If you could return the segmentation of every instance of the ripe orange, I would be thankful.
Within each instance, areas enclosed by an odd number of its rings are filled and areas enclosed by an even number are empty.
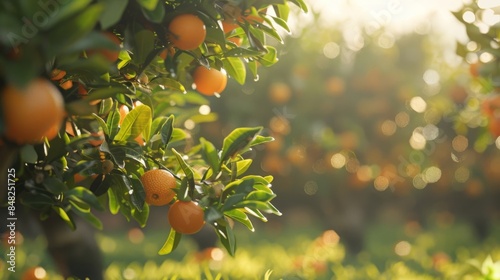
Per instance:
[[[203,66],[198,66],[193,73],[193,79],[196,86],[196,90],[205,95],[210,96],[214,95],[216,93],[221,93],[225,88],[227,84],[227,76],[225,70],[220,71],[214,68],[209,69]]]
[[[222,28],[225,33],[228,33],[235,29],[239,27],[239,25],[233,20],[227,19],[223,19],[221,23],[222,23]]]
[[[71,80],[67,80],[65,81],[60,83],[59,85],[62,89],[67,90],[73,87],[73,82]]]
[[[141,146],[144,146],[145,145],[145,141],[143,137],[142,132],[141,134],[137,136],[134,140]]]
[[[92,56],[98,54],[99,54],[104,57],[104,58],[110,62],[115,62],[119,57],[119,51],[106,49],[98,49],[94,50],[88,50],[87,53],[88,56]],[[111,32],[107,31],[102,33],[118,46],[120,46],[121,42],[121,41],[118,37],[118,36]]]
[[[88,94],[88,90],[80,83],[78,83],[78,95],[82,97],[85,96],[89,95]]]
[[[289,101],[291,97],[292,93],[291,89],[286,83],[280,82],[275,82],[270,85],[268,92],[269,96],[269,97],[273,103],[278,104],[283,104]]]
[[[500,118],[496,117],[490,117],[489,120],[488,125],[488,129],[491,135],[496,138],[500,136]]]
[[[202,228],[205,223],[204,218],[204,212],[202,208],[196,203],[192,201],[183,201],[177,200],[170,208],[168,214],[168,219],[171,226],[176,232],[184,234],[193,234],[197,232]]]
[[[92,146],[97,147],[101,145],[104,141],[105,139],[103,131],[98,131],[100,132],[95,132],[91,133],[91,136],[98,138],[96,139],[89,139],[89,142]]]
[[[168,56],[173,57],[175,54],[175,49],[173,48],[165,48],[159,53],[159,57],[163,59],[164,61]]]
[[[474,62],[476,63],[471,63],[469,66],[469,71],[472,77],[479,77],[480,73],[480,69],[482,65],[480,62]]]
[[[176,187],[176,181],[174,176],[169,172],[165,170],[161,169],[154,169],[146,172],[142,175],[141,180],[142,184],[143,184],[146,196],[145,201],[147,204],[155,206],[162,206],[167,204],[171,202],[175,195],[175,193],[172,189]]]
[[[4,118],[5,131],[4,132],[7,138],[20,144],[32,144],[42,142],[44,137],[51,128],[57,127],[56,131],[58,131],[65,114],[64,105],[64,101],[58,89],[49,81],[45,79],[39,78],[29,83],[25,88],[19,88],[9,85],[4,88],[1,95]]]
[[[481,109],[484,114],[489,117],[494,116],[500,115],[499,113],[500,105],[500,96],[499,94],[496,94],[489,96],[485,99],[483,101],[481,105]]]
[[[242,46],[241,45],[243,41],[244,40],[240,37],[231,37],[227,39],[227,40],[232,42],[238,46]]]
[[[119,124],[121,125],[124,119],[129,112],[129,108],[125,105],[121,105],[119,108],[120,117]]]
[[[44,137],[48,139],[48,140],[52,140],[53,139],[57,136],[61,126],[61,123],[57,123],[55,124],[45,132]]]
[[[182,50],[192,50],[197,48],[204,42],[206,35],[206,29],[205,25],[202,20],[195,15],[191,14],[182,14],[175,17],[170,23],[168,27],[169,33],[169,38],[173,45],[178,48]]]
[[[50,79],[54,81],[58,81],[62,79],[66,75],[66,71],[55,68],[51,71],[50,76],[51,76]]]
[[[39,280],[48,279],[47,273],[45,269],[41,267],[32,267],[28,269],[22,274],[21,280]]]

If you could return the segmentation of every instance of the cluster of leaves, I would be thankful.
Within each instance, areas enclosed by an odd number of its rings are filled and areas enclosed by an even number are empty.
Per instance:
[[[57,137],[44,143],[19,147],[19,159],[16,164],[19,179],[18,190],[22,204],[39,211],[42,219],[55,212],[72,227],[76,227],[72,215],[80,215],[98,228],[102,228],[102,222],[94,215],[93,210],[103,210],[106,204],[112,214],[122,213],[127,219],[136,219],[142,227],[146,225],[150,207],[144,203],[144,191],[140,178],[144,172],[153,168],[165,168],[176,174],[179,185],[178,198],[190,197],[204,208],[206,221],[214,226],[222,242],[230,253],[234,254],[235,242],[231,221],[237,221],[254,230],[247,214],[265,221],[264,213],[281,214],[270,202],[276,196],[269,187],[273,178],[253,175],[242,176],[252,162],[241,155],[255,145],[273,140],[259,135],[261,128],[240,128],[227,135],[219,152],[211,142],[202,138],[196,141],[188,130],[177,127],[188,121],[194,124],[216,120],[217,114],[199,112],[200,105],[208,106],[209,100],[191,89],[192,79],[190,72],[199,65],[226,69],[229,76],[241,84],[245,82],[248,68],[256,78],[258,65],[270,66],[277,61],[277,50],[266,42],[270,38],[282,41],[276,27],[289,31],[286,21],[290,10],[289,1],[307,12],[305,4],[300,0],[286,1],[180,1],[136,0],[122,1],[104,0],[96,1],[86,0],[81,1],[1,1],[0,6],[0,66],[1,84],[13,84],[21,87],[36,77],[43,76],[49,78],[52,70],[59,69],[68,72],[63,80],[75,82],[73,87],[61,89],[68,116]],[[176,49],[168,39],[168,22],[181,13],[194,13],[204,22],[207,32],[205,42],[195,50],[187,51]],[[239,27],[227,34],[222,30],[220,20],[250,14],[263,20],[237,20]],[[181,235],[173,231],[160,253],[167,253],[174,249]],[[89,55],[95,52],[119,52],[118,61],[111,61],[104,55]],[[122,41],[119,47],[105,35],[111,31]],[[244,38],[241,47],[227,40],[232,36]],[[132,109],[124,118],[119,110],[124,106]],[[273,8],[275,16],[268,15],[268,8]]]
[[[479,7],[475,1],[471,3],[463,6],[460,10],[452,13],[456,19],[464,25],[469,41],[465,43],[457,42],[456,53],[472,65],[475,68],[470,70],[473,76],[479,76],[484,79],[483,84],[485,91],[490,91],[495,87],[500,86],[500,69],[498,63],[498,57],[500,57],[500,36],[500,25],[497,23],[492,26],[487,17],[491,17],[491,14],[485,12],[486,10]],[[491,55],[493,59],[486,58],[487,62],[481,62],[481,54],[484,58],[484,54]],[[497,14],[500,11],[488,10]],[[471,53],[476,55],[470,58]]]

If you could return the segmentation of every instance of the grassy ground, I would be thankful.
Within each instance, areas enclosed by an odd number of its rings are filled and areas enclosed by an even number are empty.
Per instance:
[[[498,278],[480,278],[482,274],[489,273],[488,264],[483,265],[483,273],[476,269],[471,263],[483,264],[488,255],[494,260],[500,261],[500,223],[495,225],[491,234],[485,241],[479,242],[475,239],[470,228],[464,224],[435,225],[429,230],[424,230],[413,224],[401,225],[378,224],[370,227],[366,234],[366,250],[355,256],[349,256],[333,231],[323,231],[318,228],[261,228],[255,233],[238,229],[238,247],[236,257],[230,257],[221,249],[207,250],[201,253],[196,251],[195,243],[188,238],[184,238],[176,251],[169,256],[160,256],[156,254],[169,233],[162,230],[144,231],[136,228],[127,231],[99,233],[98,239],[102,249],[105,253],[106,279],[263,279],[267,278],[272,279],[500,279],[500,262],[495,266],[490,263],[490,271],[497,270]],[[48,272],[52,279],[58,279],[51,261],[44,252],[44,241],[40,238],[33,240],[25,240],[23,245],[17,250],[17,270],[22,271],[35,264],[43,266]],[[11,273],[7,272],[4,263],[0,279],[20,279]]]

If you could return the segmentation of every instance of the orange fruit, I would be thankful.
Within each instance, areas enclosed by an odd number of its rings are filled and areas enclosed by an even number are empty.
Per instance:
[[[58,81],[62,79],[66,75],[66,71],[58,69],[53,69],[50,74],[50,79],[54,81]]]
[[[500,118],[496,117],[490,117],[489,120],[488,125],[488,129],[491,135],[496,138],[500,136]]]
[[[129,112],[130,111],[128,107],[125,105],[121,105],[119,108],[120,117],[119,124],[121,125],[124,119]]]
[[[21,280],[39,280],[48,279],[47,273],[45,269],[41,267],[37,266],[39,267],[32,267],[26,270],[22,275]]]
[[[65,130],[67,134],[71,136],[75,136],[75,131],[71,122],[72,121],[66,121],[65,126]]]
[[[140,146],[144,146],[145,145],[145,141],[143,137],[142,133],[134,139]]]
[[[71,80],[67,80],[65,81],[60,83],[59,85],[62,89],[67,90],[73,87],[73,82]]]
[[[88,56],[92,56],[98,54],[99,54],[104,57],[104,58],[110,62],[115,62],[119,57],[119,51],[117,50],[103,49],[97,49],[95,50],[88,50],[87,53]],[[121,44],[121,40],[112,32],[107,31],[102,33],[104,35],[119,47]]]
[[[227,76],[225,70],[220,71],[214,68],[209,69],[203,66],[198,66],[193,73],[193,79],[196,86],[196,90],[205,95],[210,96],[214,95],[216,93],[221,93],[225,88],[227,84]]]
[[[64,105],[64,101],[58,89],[49,81],[45,79],[39,78],[30,82],[25,88],[19,88],[9,85],[5,87],[1,94],[5,129],[4,133],[7,138],[19,144],[28,144],[40,143],[49,130],[54,129],[58,131],[65,114]]]
[[[205,25],[202,20],[195,15],[191,14],[182,14],[175,17],[170,23],[168,27],[169,33],[169,38],[173,45],[179,49],[184,50],[192,50],[197,48],[204,42],[206,35],[206,29]]]
[[[175,54],[175,49],[173,48],[165,48],[159,53],[159,57],[163,59],[164,60],[169,56],[173,57]]]
[[[174,176],[169,172],[165,170],[161,169],[155,169],[145,172],[141,177],[141,181],[144,187],[146,197],[145,202],[150,205],[157,206],[162,206],[167,204],[171,202],[175,195],[175,193],[172,189],[176,187],[176,180]]]
[[[262,17],[251,14],[249,15],[243,17],[243,18],[248,21],[248,22],[252,24],[259,23],[263,23],[264,21],[264,19]]]
[[[484,114],[489,117],[494,116],[500,115],[499,108],[500,110],[500,96],[499,94],[496,94],[489,96],[485,99],[483,101],[481,105],[481,109]]]
[[[103,143],[105,139],[103,131],[98,131],[100,132],[95,132],[91,133],[91,137],[92,136],[98,139],[89,139],[89,143],[93,146],[95,147],[99,146]]]
[[[480,69],[482,65],[481,64],[480,62],[474,62],[476,63],[471,63],[469,66],[469,71],[472,77],[479,77],[480,73]]]
[[[292,93],[291,89],[286,83],[280,82],[275,82],[270,85],[270,86],[268,91],[269,97],[273,103],[279,104],[283,104],[287,102],[288,102],[291,97]]]
[[[202,208],[196,203],[192,201],[183,201],[177,200],[170,208],[168,214],[168,220],[171,226],[176,232],[184,234],[193,234],[199,231],[203,227],[205,223],[204,218],[204,212]]]
[[[238,46],[242,46],[241,45],[243,41],[244,40],[240,37],[231,37],[227,39],[227,40],[232,42]]]
[[[222,24],[222,28],[225,33],[228,33],[235,29],[239,27],[239,25],[234,21],[229,19],[225,19],[221,22]]]
[[[82,96],[87,96],[88,94],[88,90],[80,83],[78,83],[78,95],[84,97]]]
[[[48,140],[52,140],[53,139],[57,136],[61,126],[61,123],[57,123],[55,124],[45,132],[44,137],[48,139]]]

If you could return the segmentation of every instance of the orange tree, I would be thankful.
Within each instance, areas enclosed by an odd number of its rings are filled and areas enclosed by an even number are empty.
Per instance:
[[[272,176],[244,175],[253,160],[244,158],[244,153],[256,145],[271,141],[272,137],[260,135],[261,127],[241,127],[229,133],[219,148],[202,137],[197,138],[192,129],[198,123],[216,120],[216,115],[206,110],[211,100],[203,95],[220,95],[224,90],[228,76],[243,85],[248,72],[255,77],[259,66],[272,66],[277,60],[277,50],[266,41],[283,41],[278,29],[289,31],[287,20],[291,6],[308,11],[302,0],[285,0],[205,1],[198,0],[54,1],[43,2],[23,1],[1,1],[0,6],[0,74],[2,109],[0,117],[2,177],[6,169],[15,171],[15,181],[3,177],[2,182],[10,181],[8,189],[2,188],[2,204],[13,212],[20,205],[36,210],[42,220],[55,213],[73,229],[75,214],[82,217],[100,230],[103,226],[94,211],[107,209],[146,226],[151,205],[156,205],[155,198],[174,205],[176,213],[169,213],[169,221],[176,223],[159,253],[166,254],[174,250],[182,234],[196,232],[204,222],[212,225],[228,252],[234,254],[236,244],[231,221],[239,222],[253,230],[249,215],[266,222],[265,213],[281,215],[271,202],[275,195],[271,188]],[[143,175],[160,168],[165,173],[155,172],[158,178],[150,178]],[[231,38],[239,38],[237,45]]]

